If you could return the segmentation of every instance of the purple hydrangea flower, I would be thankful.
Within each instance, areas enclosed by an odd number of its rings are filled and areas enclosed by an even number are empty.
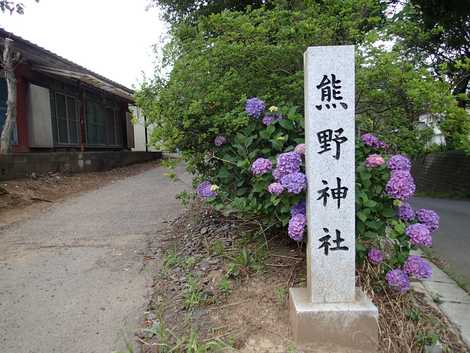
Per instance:
[[[269,159],[261,158],[257,158],[253,163],[251,167],[252,174],[256,176],[259,176],[264,174],[268,172],[272,169],[272,163]]]
[[[388,149],[389,146],[382,141],[378,139],[375,135],[368,133],[365,134],[361,136],[361,138],[362,141],[366,146],[378,149]]]
[[[306,175],[300,172],[295,172],[290,174],[286,175],[281,178],[281,184],[291,193],[298,194],[302,192],[306,188],[307,184],[307,180]]]
[[[274,182],[269,185],[268,188],[269,193],[276,195],[280,195],[285,189],[280,183]]]
[[[368,253],[368,258],[370,262],[374,264],[378,264],[382,262],[384,258],[383,252],[380,250],[375,248],[371,248]]]
[[[305,155],[305,144],[299,144],[295,147],[294,152],[295,152],[301,155]]]
[[[389,145],[384,142],[380,140],[378,142],[377,148],[387,150],[389,147]]]
[[[265,115],[262,120],[262,121],[264,125],[268,126],[273,123],[276,119],[276,117],[272,115]]]
[[[388,195],[393,198],[404,201],[409,199],[415,193],[416,187],[413,178],[409,172],[410,171],[397,170],[393,171],[389,180],[386,185],[385,190]]]
[[[390,271],[386,274],[386,279],[388,283],[388,285],[392,288],[400,291],[400,293],[404,293],[409,290],[410,286],[409,281],[409,279],[406,273],[399,269],[395,269]]]
[[[273,123],[279,120],[283,119],[282,115],[276,114],[268,114],[263,117],[262,121],[264,125],[268,126]]]
[[[406,202],[402,202],[402,203],[398,208],[397,212],[398,216],[401,220],[408,221],[408,222],[414,219],[415,217],[415,213],[410,204]]]
[[[384,164],[385,162],[383,157],[377,154],[372,154],[368,156],[365,162],[366,167],[371,168],[379,167],[380,166]]]
[[[426,279],[432,277],[432,269],[429,263],[424,260],[419,256],[411,255],[407,259],[403,267],[404,271],[409,275],[417,279]]]
[[[225,137],[223,135],[219,135],[215,138],[214,143],[215,145],[219,147],[223,145],[227,142]]]
[[[365,145],[371,147],[375,147],[378,143],[379,139],[375,136],[369,133],[368,133],[361,135],[361,139]]]
[[[406,157],[402,155],[398,154],[399,155],[394,155],[388,160],[387,165],[389,169],[395,171],[395,170],[399,170],[410,171],[411,169],[411,161]]]
[[[372,134],[368,133],[361,135],[361,139],[365,145],[369,147],[381,149],[380,148],[386,149],[389,146],[387,145],[382,141]]]
[[[259,118],[264,111],[266,106],[264,102],[258,98],[254,97],[247,100],[245,106],[245,112],[250,116],[254,118]]]
[[[216,192],[212,190],[212,184],[208,181],[202,181],[198,186],[196,190],[197,195],[203,198],[208,198],[217,196],[217,194]]]
[[[306,215],[306,204],[305,200],[301,200],[291,208],[290,212],[292,217],[298,214]]]
[[[277,162],[275,170],[273,172],[273,176],[276,180],[280,180],[284,176],[292,173],[299,172],[302,159],[300,154],[296,152],[289,152],[280,154],[277,158]]]
[[[433,232],[439,228],[439,218],[438,214],[434,211],[429,209],[420,209],[416,211],[416,216],[419,222],[420,222],[426,226],[427,226],[430,231]]]
[[[290,238],[296,241],[302,241],[305,230],[306,223],[306,219],[305,215],[301,214],[296,214],[290,219],[288,227],[288,234]]]
[[[409,237],[411,242],[413,245],[422,246],[431,246],[432,244],[432,239],[430,231],[425,225],[420,223],[416,223],[408,226],[405,231],[405,234]]]

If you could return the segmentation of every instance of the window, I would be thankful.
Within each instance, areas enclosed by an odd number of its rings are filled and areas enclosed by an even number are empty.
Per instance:
[[[86,118],[87,125],[87,144],[92,145],[104,145],[106,140],[105,135],[105,115],[103,110],[101,106],[97,103],[92,101],[87,101],[87,120]]]
[[[121,140],[120,134],[121,130],[118,117],[118,111],[110,107],[105,107],[101,104],[92,100],[87,101],[86,127],[87,135],[87,144],[92,145],[101,145],[114,146],[121,145],[120,138]]]
[[[57,144],[66,144],[75,145],[79,144],[80,128],[78,109],[79,106],[76,98],[59,93],[55,93],[55,111]]]
[[[118,135],[117,137],[118,126],[116,123],[117,114],[116,110],[115,110],[111,108],[107,108],[106,111],[106,143],[109,145],[118,145]]]

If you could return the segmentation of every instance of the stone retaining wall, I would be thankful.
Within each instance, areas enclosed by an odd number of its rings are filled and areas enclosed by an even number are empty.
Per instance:
[[[446,153],[439,153],[431,154],[413,161],[412,173],[415,178],[418,192],[454,193],[470,193],[470,156],[457,152],[448,152]]]
[[[19,178],[30,177],[33,172],[39,175],[51,172],[74,173],[99,171],[103,171],[136,163],[145,162],[159,159],[163,156],[161,152],[142,152],[120,151],[97,151],[95,152],[47,152],[25,153],[14,153],[6,155],[0,155],[0,180],[6,180]]]

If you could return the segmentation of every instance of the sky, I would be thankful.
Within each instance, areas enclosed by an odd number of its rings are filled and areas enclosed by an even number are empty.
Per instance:
[[[31,0],[23,0],[25,7],[25,15],[0,13],[0,26],[9,31],[108,78],[131,88],[135,87],[142,80],[143,75],[152,76],[155,57],[153,53],[152,46],[158,43],[166,31],[166,26],[159,18],[158,9],[152,8],[146,11],[148,0],[42,0],[38,3]]]

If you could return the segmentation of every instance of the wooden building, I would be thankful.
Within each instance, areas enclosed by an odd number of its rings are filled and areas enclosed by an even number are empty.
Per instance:
[[[123,86],[24,39],[0,28],[0,52],[3,51],[4,38],[13,39],[12,47],[21,54],[21,60],[14,72],[17,80],[17,115],[13,135],[12,152],[63,151],[129,150],[134,147],[134,133],[129,108],[133,101],[133,91]],[[3,73],[0,77],[0,132],[5,122],[7,90]]]

